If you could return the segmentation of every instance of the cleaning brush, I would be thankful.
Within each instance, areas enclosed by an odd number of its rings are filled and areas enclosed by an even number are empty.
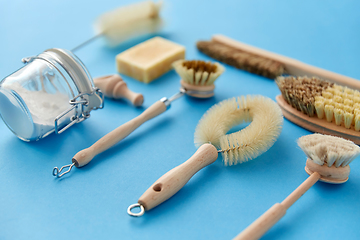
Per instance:
[[[73,166],[80,167],[84,166],[90,162],[95,156],[111,147],[115,144],[123,139],[145,122],[161,114],[170,108],[171,102],[181,97],[186,94],[193,97],[200,98],[208,98],[213,96],[215,87],[214,82],[224,71],[224,67],[218,63],[214,63],[195,60],[191,61],[180,60],[174,63],[174,67],[177,72],[179,72],[182,78],[180,92],[168,99],[165,97],[156,102],[147,109],[141,114],[135,118],[117,128],[100,139],[91,146],[77,153],[72,159],[72,163],[59,168],[55,167],[53,170],[53,175],[59,177],[71,171]],[[63,169],[68,169],[62,173],[61,173]]]
[[[154,33],[158,31],[163,26],[163,21],[159,14],[161,8],[162,2],[155,3],[151,1],[146,1],[124,6],[123,6],[111,11],[105,13],[99,16],[94,23],[94,27],[96,35],[71,50],[75,51],[92,41],[101,36],[103,36],[105,40],[110,47],[114,47],[123,42],[132,38],[138,37],[142,35]]]
[[[360,148],[352,142],[338,137],[316,134],[299,137],[298,144],[308,158],[306,164],[305,170],[310,176],[293,192],[281,203],[277,203],[255,221],[236,237],[234,238],[237,240],[259,239],[262,235],[284,216],[288,208],[294,204],[307,190],[319,180],[327,183],[338,184],[347,182],[350,171],[349,165],[360,153]]]
[[[284,74],[296,76],[302,76],[306,75],[311,76],[315,76],[341,85],[345,85],[355,89],[360,89],[360,81],[355,79],[332,72],[313,66],[301,62],[297,60],[248,45],[229,38],[222,35],[214,35],[210,41],[200,41],[196,44],[198,49],[211,57],[228,64],[247,71],[273,79]]]
[[[215,105],[208,110],[200,120],[196,128],[194,136],[195,145],[199,147],[193,156],[185,162],[169,171],[161,177],[139,198],[138,203],[129,206],[127,211],[130,216],[141,216],[147,211],[155,207],[168,199],[181,189],[190,179],[196,172],[215,161],[218,157],[218,153],[222,153],[224,165],[233,165],[253,159],[265,152],[274,144],[281,132],[283,120],[281,111],[277,104],[269,98],[259,95],[253,96],[249,95],[225,100]],[[234,126],[244,122],[252,122],[245,129],[229,134],[225,134]],[[132,209],[138,207],[142,210],[138,213],[132,212]]]
[[[312,131],[322,133],[339,136],[353,141],[360,145],[360,92],[355,90],[328,82],[315,77],[281,77],[276,78],[276,83],[280,90],[282,95],[276,98],[283,111],[284,116],[294,123]]]

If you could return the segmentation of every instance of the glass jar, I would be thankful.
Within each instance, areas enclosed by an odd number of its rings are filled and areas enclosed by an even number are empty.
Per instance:
[[[99,89],[95,88],[93,81],[88,71],[82,62],[72,52],[65,50],[56,48],[47,50],[35,57],[25,58],[22,60],[26,65],[10,75],[4,78],[0,83],[0,116],[8,127],[16,136],[25,141],[35,141],[45,137],[54,132],[58,134],[67,129],[74,124],[89,118],[91,110],[97,109],[103,107],[103,95]]]

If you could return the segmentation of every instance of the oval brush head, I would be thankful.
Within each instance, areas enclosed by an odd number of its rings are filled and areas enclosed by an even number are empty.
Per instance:
[[[312,173],[317,172],[321,175],[320,180],[329,183],[342,183],[347,181],[350,171],[349,163],[351,163],[356,157],[360,155],[360,147],[355,144],[351,141],[338,137],[319,134],[313,134],[305,136],[298,139],[298,145],[304,152],[308,158],[305,169],[310,176]]]
[[[281,92],[283,100],[277,97],[278,102],[284,112],[284,116],[295,123],[305,128],[316,132],[339,136],[353,141],[360,144],[360,138],[357,132],[360,131],[360,92],[349,88],[340,86],[315,77],[296,77],[290,76],[288,77],[277,77],[275,80]],[[286,103],[296,110],[289,109],[286,105]]]
[[[283,119],[281,110],[277,104],[269,98],[259,95],[252,96],[248,95],[222,101],[209,109],[200,120],[196,128],[194,136],[195,145],[198,147],[206,143],[210,143],[217,147],[222,152],[224,165],[232,165],[248,161],[260,155],[271,147],[277,139],[282,129]],[[226,134],[232,127],[240,124],[244,122],[251,122],[249,126],[235,133]]]
[[[213,96],[215,87],[214,83],[217,78],[225,71],[224,67],[218,63],[207,62],[199,60],[190,60],[192,61],[184,60],[179,60],[173,63],[174,68],[181,78],[181,84],[183,88],[185,88],[187,94],[194,97],[203,98],[207,98]]]

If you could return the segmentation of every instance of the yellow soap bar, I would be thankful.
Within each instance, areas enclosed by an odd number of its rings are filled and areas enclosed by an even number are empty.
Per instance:
[[[116,60],[117,68],[118,72],[126,75],[136,79],[143,82],[148,83],[162,75],[172,69],[172,63],[177,60],[185,58],[185,47],[160,37],[154,37],[127,50],[121,53],[116,56]]]

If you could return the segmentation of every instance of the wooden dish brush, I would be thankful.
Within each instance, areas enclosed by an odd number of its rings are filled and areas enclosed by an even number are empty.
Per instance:
[[[275,97],[282,110],[285,117],[296,124],[311,131],[326,134],[342,137],[350,140],[360,145],[360,92],[349,88],[340,86],[320,79],[315,77],[277,77],[275,81],[283,95]]]
[[[277,104],[269,98],[259,95],[253,96],[249,95],[225,100],[213,106],[206,112],[197,125],[194,136],[195,145],[199,147],[195,154],[185,162],[169,171],[161,177],[139,198],[138,203],[129,206],[128,210],[128,214],[132,216],[141,216],[145,212],[155,207],[168,199],[181,189],[190,179],[196,172],[215,161],[218,157],[218,153],[222,153],[223,161],[226,166],[245,162],[255,158],[269,149],[279,137],[282,127],[283,120],[281,111]],[[231,128],[244,122],[251,122],[249,126],[235,133],[226,134]],[[142,210],[138,213],[132,212],[132,209],[138,207]]]
[[[180,92],[168,99],[165,97],[155,103],[148,108],[141,114],[135,118],[120,126],[103,137],[96,142],[90,147],[80,151],[72,158],[72,163],[59,168],[55,167],[52,172],[54,176],[60,177],[67,173],[69,173],[74,166],[78,167],[82,167],[86,165],[97,155],[105,151],[123,139],[145,122],[161,114],[170,108],[171,102],[186,94],[187,95],[198,98],[208,98],[213,96],[215,87],[214,82],[224,71],[224,67],[218,63],[214,63],[195,60],[191,61],[180,60],[174,63],[174,68],[182,78]],[[61,172],[66,169],[67,171]]]
[[[296,76],[302,76],[306,75],[311,76],[315,76],[341,85],[345,85],[355,89],[360,89],[360,81],[352,78],[319,68],[299,61],[294,59],[245,44],[222,35],[214,35],[210,41],[201,41],[197,42],[197,48],[204,53],[217,60],[247,71],[273,79],[284,74]]]
[[[319,180],[327,183],[338,184],[347,182],[350,171],[349,163],[355,159],[360,153],[360,148],[352,142],[338,137],[316,134],[312,134],[298,138],[298,144],[308,158],[306,162],[305,170],[310,176],[293,192],[282,202],[274,205],[235,238],[237,240],[249,240],[258,239],[264,234],[277,222],[284,216],[288,208],[294,204],[305,192]]]

